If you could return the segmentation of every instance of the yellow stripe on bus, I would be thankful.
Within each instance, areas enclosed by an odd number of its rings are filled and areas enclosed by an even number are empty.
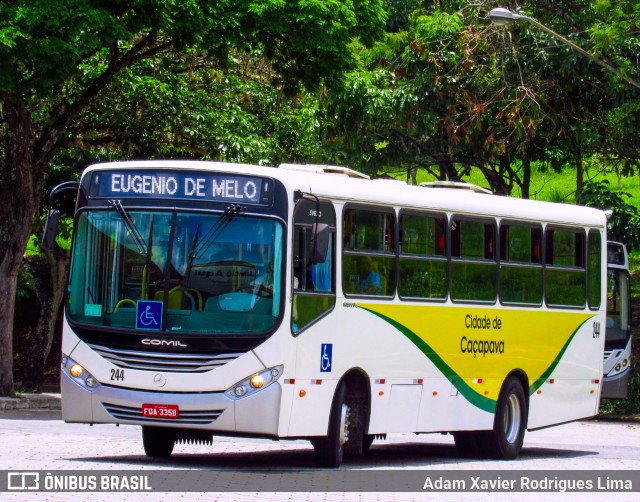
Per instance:
[[[479,407],[488,411],[494,411],[501,386],[508,374],[515,369],[522,370],[529,380],[529,390],[532,394],[551,373],[558,363],[579,328],[595,314],[581,312],[522,310],[441,306],[419,306],[388,304],[358,304],[358,306],[387,321],[411,340],[436,366],[466,398]]]

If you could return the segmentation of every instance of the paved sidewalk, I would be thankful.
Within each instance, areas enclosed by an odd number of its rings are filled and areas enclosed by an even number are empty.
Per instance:
[[[61,397],[59,393],[18,393],[15,398],[5,397],[0,397],[0,411],[9,410],[34,409],[61,409]]]

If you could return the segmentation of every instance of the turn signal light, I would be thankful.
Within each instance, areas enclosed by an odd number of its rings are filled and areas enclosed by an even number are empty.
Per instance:
[[[71,375],[77,378],[81,376],[82,375],[84,371],[83,367],[79,364],[75,363],[77,364],[73,364],[70,368],[69,371]]]
[[[264,386],[265,381],[262,375],[259,374],[255,375],[251,378],[251,384],[254,388],[258,389]]]

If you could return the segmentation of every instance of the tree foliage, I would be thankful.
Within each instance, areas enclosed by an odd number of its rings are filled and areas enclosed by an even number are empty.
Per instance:
[[[640,249],[640,235],[638,231],[640,224],[640,212],[637,207],[625,202],[625,198],[629,198],[630,194],[623,192],[614,192],[609,188],[609,184],[607,180],[586,183],[576,197],[578,203],[587,206],[591,206],[606,210],[612,210],[612,215],[608,222],[608,239],[624,243],[630,249]]]
[[[637,138],[639,90],[525,20],[507,27],[493,26],[486,15],[496,5],[490,2],[422,2],[407,0],[392,4],[385,40],[363,54],[369,68],[353,73],[348,85],[329,99],[327,139],[331,145],[344,145],[339,155],[370,172],[426,170],[439,179],[460,179],[473,169],[481,171],[494,192],[505,194],[516,192],[528,198],[532,164],[556,171],[568,165],[576,168],[578,190],[583,180],[583,162],[596,156],[627,175],[637,170]],[[558,2],[508,2],[504,6],[535,19],[633,78],[640,52],[635,41],[635,2],[624,2],[621,7],[611,2],[580,2],[565,0]],[[630,33],[628,39],[617,33]]]
[[[185,0],[179,2],[152,0],[34,0],[30,2],[15,0],[0,0],[0,196],[4,202],[0,209],[0,296],[6,300],[0,306],[0,396],[12,393],[12,342],[13,310],[18,272],[42,194],[43,180],[51,160],[62,147],[77,139],[78,131],[86,142],[101,135],[79,125],[84,118],[91,120],[92,107],[122,71],[152,60],[171,66],[183,67],[194,50],[220,70],[238,67],[240,54],[257,54],[270,66],[269,83],[289,96],[300,88],[317,89],[322,83],[340,79],[340,75],[358,65],[352,41],[368,44],[381,33],[385,15],[381,0],[245,0],[223,1]],[[149,80],[149,92],[180,107],[180,94]],[[166,125],[150,131],[145,145],[153,144],[154,135],[167,133],[168,129]],[[186,135],[173,145],[179,152]],[[245,146],[231,144],[232,149],[242,150]]]

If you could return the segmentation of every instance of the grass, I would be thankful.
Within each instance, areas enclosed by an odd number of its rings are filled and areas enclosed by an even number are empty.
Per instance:
[[[560,173],[543,171],[533,166],[530,187],[530,199],[558,202],[575,203],[576,181],[576,173],[574,169],[566,169]],[[627,202],[640,208],[640,177],[624,177],[619,181],[615,173],[605,173],[592,168],[584,174],[583,180],[585,182],[605,179],[609,181],[609,186],[613,191],[629,193],[632,197],[626,198]],[[465,178],[464,181],[489,189],[489,184],[478,169],[472,169],[470,176]],[[419,171],[417,178],[418,183],[433,181],[436,179],[424,171]],[[521,197],[520,187],[516,187],[511,195],[515,197]]]

